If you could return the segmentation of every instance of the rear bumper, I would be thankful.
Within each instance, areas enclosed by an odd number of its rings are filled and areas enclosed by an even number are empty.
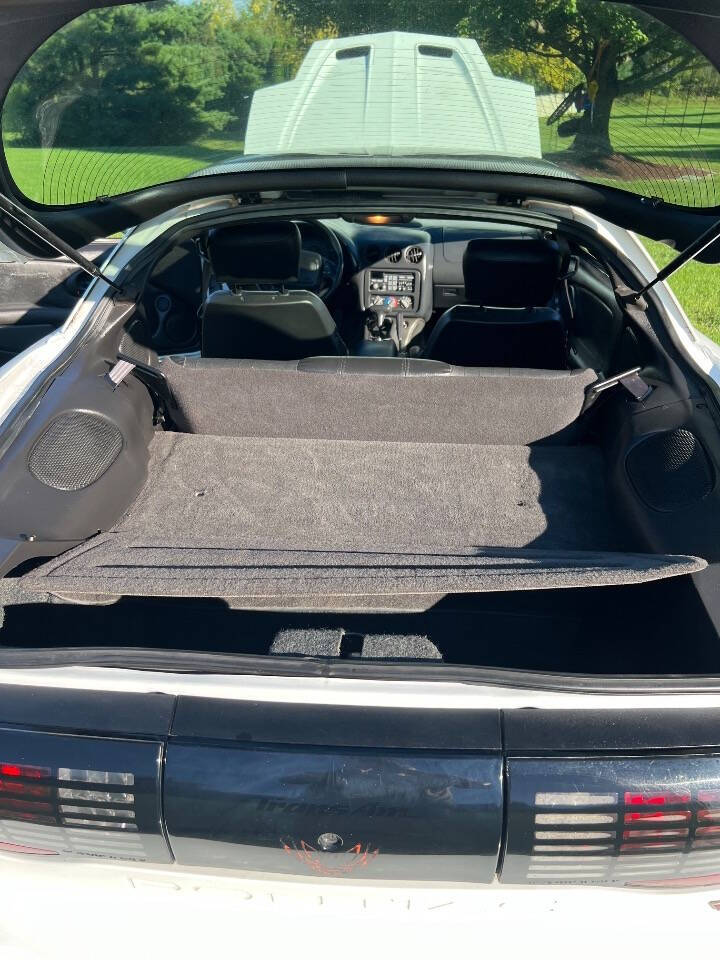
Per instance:
[[[631,956],[636,950],[651,948],[653,958],[676,957],[715,943],[720,935],[720,913],[710,905],[720,898],[720,889],[670,893],[591,888],[533,888],[409,885],[320,881],[126,865],[25,863],[6,857],[0,858],[0,900],[3,904],[2,937],[8,957],[74,957],[96,952],[106,958],[158,955],[180,960],[187,957],[247,955],[253,948],[261,957],[353,957],[485,955],[494,948],[507,957],[526,956],[535,958]]]

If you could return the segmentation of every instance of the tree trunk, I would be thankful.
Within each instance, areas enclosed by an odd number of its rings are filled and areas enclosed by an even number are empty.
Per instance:
[[[600,158],[609,156],[614,152],[610,135],[610,120],[613,106],[619,92],[619,86],[616,62],[616,54],[612,47],[608,47],[600,60],[594,78],[598,85],[597,93],[591,109],[585,111],[580,121],[580,127],[573,145],[573,152],[584,158]],[[589,76],[587,82],[589,86],[593,78]]]

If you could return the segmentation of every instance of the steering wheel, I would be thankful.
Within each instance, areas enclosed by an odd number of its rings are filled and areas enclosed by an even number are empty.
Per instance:
[[[344,267],[344,256],[339,240],[333,231],[320,221],[314,220],[296,221],[301,234],[302,246],[300,273],[297,284],[288,284],[289,287],[309,290],[325,301],[335,292],[341,283]]]

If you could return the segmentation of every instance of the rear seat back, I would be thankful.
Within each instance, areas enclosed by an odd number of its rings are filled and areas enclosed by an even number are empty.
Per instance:
[[[577,438],[577,421],[588,385],[597,379],[593,370],[549,371],[526,369],[461,367],[424,359],[356,357],[314,357],[291,362],[187,358],[164,358],[160,364],[177,401],[176,427],[189,432],[231,436],[501,444],[568,443]]]
[[[439,318],[423,351],[425,357],[452,364],[472,364],[480,367],[497,366],[538,368],[548,370],[568,369],[567,333],[557,302],[557,290],[563,267],[563,248],[550,237],[521,237],[502,240],[476,239],[469,242],[464,255],[463,266],[467,304],[453,307]]]

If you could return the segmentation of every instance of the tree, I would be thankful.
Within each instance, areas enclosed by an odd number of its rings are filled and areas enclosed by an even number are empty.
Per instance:
[[[396,0],[390,4],[385,0],[304,0],[277,0],[277,6],[286,16],[290,16],[299,24],[307,28],[321,27],[330,23],[336,26],[339,35],[349,36],[358,34],[402,30],[440,35],[457,35],[459,23],[468,15],[468,0]],[[485,2],[501,3],[503,0],[485,0]]]
[[[681,38],[650,17],[625,6],[588,0],[437,0],[433,2],[398,0],[391,5],[382,0],[281,0],[286,8],[302,23],[319,23],[330,18],[344,35],[389,30],[403,30],[475,37],[486,55],[505,54],[512,50],[552,60],[566,60],[580,71],[593,105],[582,117],[573,147],[579,155],[600,157],[613,153],[610,132],[610,118],[615,100],[622,95],[638,95],[669,82],[699,61],[694,50]]]
[[[488,54],[487,58],[493,72],[497,76],[515,79],[532,85],[537,93],[563,93],[574,87],[582,81],[582,75],[574,65],[564,57],[550,57],[535,53],[528,53],[509,48],[501,52]]]
[[[5,127],[10,123],[18,141],[26,145],[117,148],[188,144],[198,137],[222,130],[246,113],[251,92],[265,81],[271,41],[250,28],[229,0],[202,0],[193,4],[178,4],[168,0],[90,11],[68,24],[38,49],[28,61],[11,88],[4,115]]]
[[[564,56],[582,72],[592,106],[583,116],[574,145],[575,152],[584,156],[606,156],[613,153],[610,131],[610,120],[615,99],[624,95],[638,95],[669,82],[700,60],[695,51],[680,37],[649,16],[620,5],[600,3],[595,0],[473,0],[460,29],[469,35],[476,36],[488,53],[508,46],[549,57]]]

